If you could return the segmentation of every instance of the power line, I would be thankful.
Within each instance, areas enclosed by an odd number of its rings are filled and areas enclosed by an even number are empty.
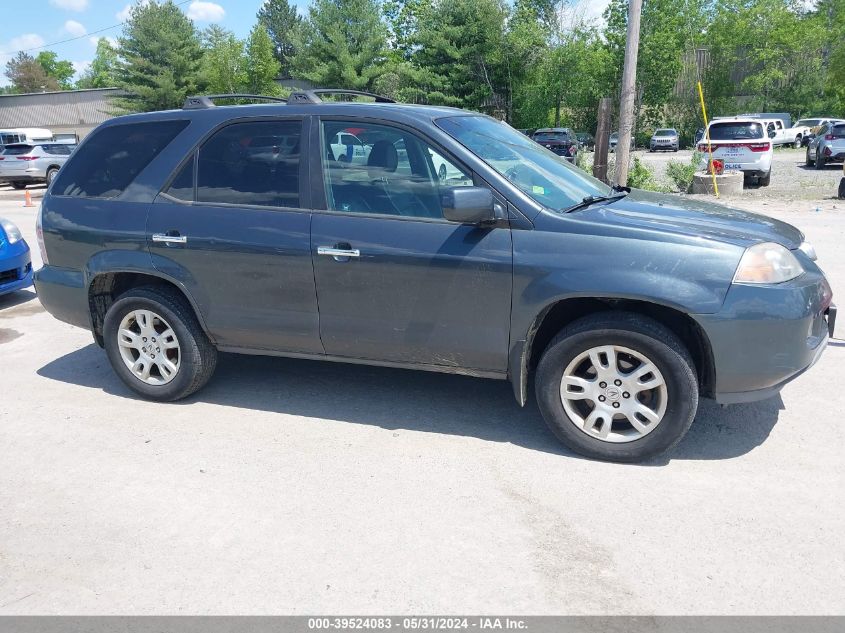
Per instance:
[[[9,52],[0,53],[0,56],[8,56],[12,57],[20,53],[25,53],[42,50],[63,44],[91,37],[92,36],[125,25],[126,21],[86,33],[83,35],[70,38],[63,40],[45,44],[40,46]],[[182,0],[173,4],[178,7],[192,1],[193,0]]]

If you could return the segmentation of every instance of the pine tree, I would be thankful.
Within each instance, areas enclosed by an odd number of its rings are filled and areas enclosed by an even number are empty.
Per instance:
[[[246,76],[248,89],[251,94],[278,95],[280,90],[276,81],[280,71],[280,64],[274,55],[273,43],[264,25],[259,22],[252,30],[246,44]]]
[[[119,40],[122,63],[118,66],[117,77],[119,86],[130,94],[119,100],[119,106],[128,111],[151,111],[180,107],[187,96],[197,93],[200,82],[200,66],[202,51],[197,33],[192,23],[171,0],[160,3],[153,1],[135,6]]]
[[[267,0],[258,12],[257,17],[260,23],[264,25],[273,43],[275,56],[280,64],[280,72],[282,77],[289,79],[292,60],[296,52],[294,41],[295,34],[301,23],[301,19],[297,12],[296,7],[292,6],[287,0]]]

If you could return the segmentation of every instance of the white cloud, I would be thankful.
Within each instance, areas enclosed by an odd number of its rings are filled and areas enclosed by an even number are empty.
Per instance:
[[[66,10],[80,12],[86,10],[89,5],[89,0],[50,0],[50,4],[58,8]]]
[[[78,79],[90,66],[92,61],[89,60],[85,61],[71,61],[75,72],[75,77]]]
[[[121,11],[115,14],[117,19],[121,22],[127,21],[131,16],[132,9],[136,6],[144,6],[148,4],[150,0],[138,0],[140,1],[128,4],[127,3]]]
[[[100,39],[106,39],[112,47],[118,47],[118,42],[117,38],[110,36],[100,37],[102,36],[89,36],[89,41],[94,48],[98,45]]]
[[[73,20],[67,20],[64,25],[63,29],[68,33],[74,36],[84,36],[87,32],[86,28],[80,22]]]
[[[203,0],[194,0],[189,6],[187,12],[187,16],[192,20],[203,22],[219,22],[224,18],[225,14],[223,7],[216,3]]]

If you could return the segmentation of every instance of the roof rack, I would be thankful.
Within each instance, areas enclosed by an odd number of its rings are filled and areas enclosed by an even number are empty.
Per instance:
[[[396,103],[396,101],[390,98],[372,93],[363,91],[344,89],[311,89],[293,92],[287,99],[287,104],[318,104],[324,102],[319,95],[332,94],[372,97],[376,103]]]
[[[192,96],[187,98],[183,105],[183,110],[196,109],[203,109],[215,107],[214,99],[247,99],[261,101],[269,101],[287,103],[288,99],[273,96],[246,94],[218,94],[216,95],[208,95]]]

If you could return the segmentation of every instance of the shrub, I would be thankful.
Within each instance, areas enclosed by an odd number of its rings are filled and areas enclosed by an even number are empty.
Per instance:
[[[656,182],[653,169],[644,164],[638,157],[634,156],[629,171],[627,183],[629,187],[651,191],[664,191],[664,188]]]
[[[678,161],[670,161],[667,165],[666,172],[668,176],[673,182],[678,191],[682,193],[688,193],[692,185],[694,174],[699,170],[702,157],[701,153],[695,151],[689,163],[682,163]]]

